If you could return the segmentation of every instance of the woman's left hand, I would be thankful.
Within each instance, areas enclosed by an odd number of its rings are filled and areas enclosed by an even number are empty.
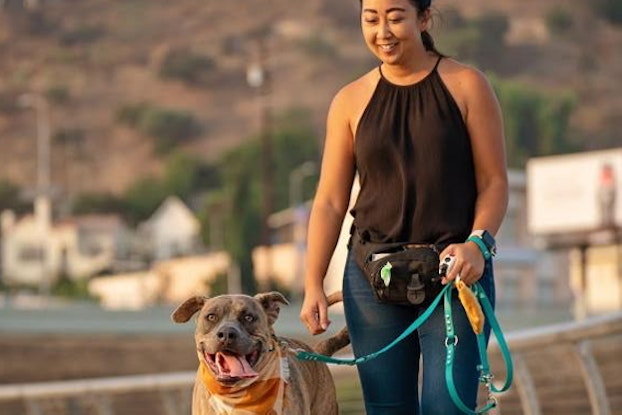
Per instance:
[[[471,285],[478,281],[484,273],[485,261],[481,251],[475,243],[466,241],[468,242],[462,243],[452,244],[446,247],[440,254],[441,261],[448,255],[453,256],[455,260],[454,264],[442,280],[442,284],[445,285],[459,276],[464,283]]]

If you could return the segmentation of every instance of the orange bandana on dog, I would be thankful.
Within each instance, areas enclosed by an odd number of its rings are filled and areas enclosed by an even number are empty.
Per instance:
[[[282,356],[281,348],[277,346],[274,348],[278,358],[259,371],[258,376],[240,380],[235,385],[229,386],[224,385],[218,381],[202,360],[200,363],[199,376],[209,395],[209,402],[215,412],[221,415],[281,415],[283,412],[285,387],[289,376],[289,369],[287,358]]]

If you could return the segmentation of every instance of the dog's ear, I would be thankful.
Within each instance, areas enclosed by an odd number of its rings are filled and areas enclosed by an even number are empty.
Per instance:
[[[202,308],[208,298],[201,296],[196,296],[190,298],[180,305],[177,308],[172,314],[171,317],[172,320],[177,323],[184,323],[190,320],[193,315]]]
[[[281,293],[276,291],[271,291],[273,292],[262,293],[255,295],[254,298],[260,302],[266,313],[268,317],[269,323],[272,326],[279,316],[280,308],[279,302],[280,303],[288,305],[289,303],[285,297]]]

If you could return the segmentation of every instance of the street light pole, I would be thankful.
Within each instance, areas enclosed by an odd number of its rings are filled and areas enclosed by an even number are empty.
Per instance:
[[[302,186],[304,179],[317,173],[317,166],[315,162],[311,161],[308,161],[303,163],[291,171],[289,178],[289,206],[293,208],[297,207],[301,203],[303,202],[303,186]]]
[[[270,228],[268,220],[273,211],[274,196],[273,175],[270,104],[269,99],[270,91],[270,77],[266,67],[268,59],[268,34],[264,33],[258,35],[254,59],[247,69],[247,83],[257,91],[257,99],[260,110],[261,173],[262,200],[261,229],[261,244],[265,250],[266,272],[268,278],[272,277],[271,245]]]
[[[295,269],[294,280],[292,286],[295,296],[301,298],[304,290],[303,277],[304,264],[306,251],[306,234],[308,218],[308,210],[303,203],[303,183],[304,179],[317,173],[317,164],[312,161],[307,161],[292,170],[289,176],[289,203],[292,213],[293,237],[293,241],[295,248]]]
[[[49,263],[49,237],[51,225],[51,204],[50,195],[51,173],[51,132],[49,116],[49,109],[47,101],[43,96],[37,93],[27,93],[18,97],[18,105],[25,108],[31,108],[35,110],[36,118],[37,144],[37,175],[36,194],[34,204],[34,212],[40,235],[41,272],[40,285],[39,289],[41,295],[47,299],[49,297],[51,286],[48,263]]]

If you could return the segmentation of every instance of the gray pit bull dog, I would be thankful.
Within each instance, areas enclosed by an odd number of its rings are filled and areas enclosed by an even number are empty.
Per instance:
[[[275,335],[273,325],[279,316],[280,304],[289,304],[284,296],[277,292],[267,292],[253,297],[239,294],[213,297],[192,297],[180,305],[172,314],[173,322],[186,323],[198,311],[195,340],[199,363],[199,367],[193,393],[192,414],[197,415],[334,415],[338,414],[335,386],[330,372],[325,363],[298,360],[292,352],[297,349],[314,351],[303,342]],[[330,355],[347,343],[333,338],[321,342],[315,350]],[[329,303],[339,300],[331,296]]]

